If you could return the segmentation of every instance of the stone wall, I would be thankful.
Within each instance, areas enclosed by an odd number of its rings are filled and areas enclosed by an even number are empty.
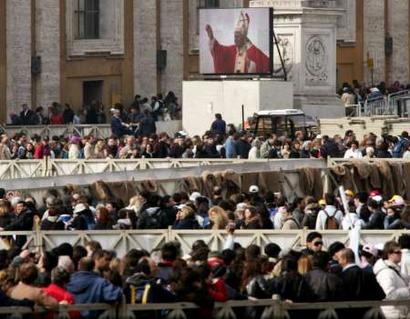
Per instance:
[[[134,0],[134,91],[142,96],[150,97],[151,95],[156,94],[158,89],[157,84],[157,65],[156,61],[157,53],[157,34],[158,30],[157,21],[157,1],[153,0],[149,1],[143,0]]]
[[[6,29],[7,39],[7,112],[8,118],[11,113],[16,113],[21,111],[20,105],[24,103],[31,105],[31,89],[32,85],[31,80],[31,1],[9,1],[7,3],[7,25]]]
[[[388,79],[392,82],[398,80],[402,83],[408,83],[409,79],[409,20],[408,22],[409,14],[409,1],[397,0],[389,0],[388,3],[389,19],[388,28],[390,36],[393,38],[393,53],[390,59],[390,69]]]
[[[374,60],[373,82],[376,84],[385,80],[385,60],[384,41],[385,37],[384,20],[384,0],[364,0],[364,17],[363,21],[364,45],[364,56],[363,61],[366,62],[368,56]],[[364,63],[364,81],[370,85],[372,82],[372,77],[371,70]]]
[[[37,2],[36,13],[36,55],[41,56],[42,62],[41,72],[37,77],[35,82],[36,86],[37,103],[34,107],[41,105],[45,108],[55,101],[60,102],[60,15],[60,11],[59,2],[52,0],[42,0]]]

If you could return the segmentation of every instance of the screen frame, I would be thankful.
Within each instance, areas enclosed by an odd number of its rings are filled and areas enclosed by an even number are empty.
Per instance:
[[[255,10],[268,10],[269,22],[269,49],[268,47],[270,58],[269,69],[269,73],[215,73],[217,72],[209,73],[201,73],[201,48],[199,48],[199,74],[207,78],[238,78],[245,79],[257,77],[264,78],[273,78],[274,56],[274,25],[273,20],[274,16],[274,12],[272,7],[240,7],[236,8],[199,8],[199,19],[198,23],[201,25],[202,13],[203,11],[230,10],[228,11],[237,10],[245,10],[245,11],[250,9]],[[199,35],[204,31],[201,30]]]

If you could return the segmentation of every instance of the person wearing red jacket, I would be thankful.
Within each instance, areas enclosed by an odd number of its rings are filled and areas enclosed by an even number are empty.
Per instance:
[[[213,300],[217,302],[226,302],[228,299],[228,292],[226,288],[225,281],[223,276],[225,275],[226,271],[226,267],[223,260],[217,257],[213,257],[208,259],[208,265],[211,271],[210,278],[210,283],[208,289],[208,293]]]
[[[71,305],[75,303],[75,298],[71,293],[67,291],[65,287],[70,280],[70,273],[61,267],[57,267],[52,270],[51,275],[52,283],[46,288],[42,289],[46,294],[52,297],[56,300],[61,304],[66,304]],[[76,311],[71,311],[69,314],[71,319],[76,319],[80,318],[80,312]],[[46,318],[49,319],[53,318],[53,314],[49,313]]]

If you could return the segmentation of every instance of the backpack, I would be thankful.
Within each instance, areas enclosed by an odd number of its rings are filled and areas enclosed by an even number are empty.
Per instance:
[[[157,208],[157,210],[151,214],[147,213],[147,214],[144,227],[146,229],[161,229],[165,227],[166,229],[167,225],[166,220],[165,222],[166,217],[161,208]]]
[[[396,143],[393,149],[393,158],[399,158],[403,157],[404,152],[407,148],[409,144],[409,142],[407,139],[403,138],[401,138],[399,142]]]
[[[333,216],[329,216],[329,215],[326,210],[323,210],[327,218],[326,217],[325,225],[325,229],[336,230],[334,229],[339,229],[339,223],[335,216],[336,214],[336,212]]]
[[[130,304],[145,304],[152,303],[153,301],[153,296],[151,288],[153,283],[148,283],[138,286],[130,285]]]

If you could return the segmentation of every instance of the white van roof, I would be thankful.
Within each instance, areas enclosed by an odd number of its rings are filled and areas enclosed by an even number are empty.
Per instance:
[[[278,116],[285,115],[304,115],[304,113],[302,110],[298,109],[283,109],[279,110],[269,110],[261,111],[257,112],[257,115],[264,116],[270,116],[274,115]]]

